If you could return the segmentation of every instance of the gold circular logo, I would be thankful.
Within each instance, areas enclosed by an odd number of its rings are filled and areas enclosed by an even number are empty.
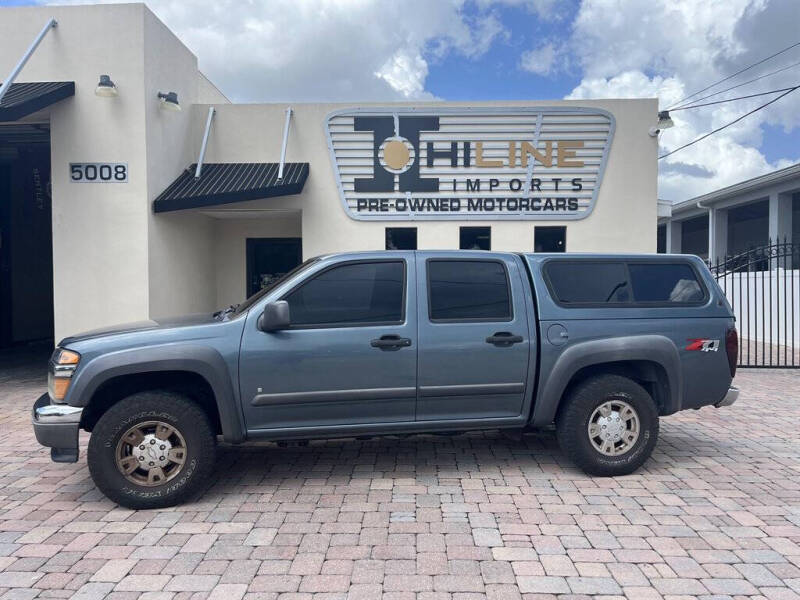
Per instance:
[[[408,146],[402,141],[398,140],[388,140],[383,147],[383,156],[386,166],[395,170],[400,170],[406,167],[410,159],[410,154]]]

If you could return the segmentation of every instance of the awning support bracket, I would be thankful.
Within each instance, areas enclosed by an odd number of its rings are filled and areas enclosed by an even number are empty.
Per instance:
[[[292,109],[291,107],[286,107],[286,114],[283,137],[281,151],[278,174],[277,178],[279,180],[283,179],[287,145]]]
[[[209,107],[206,125],[202,142],[198,158],[194,177],[196,179],[200,178],[204,161],[204,157],[206,152],[208,140],[212,123],[215,113],[215,108],[213,107]]]
[[[58,23],[54,18],[50,18],[47,23],[37,36],[19,61],[8,76],[0,86],[0,103],[33,53],[50,29],[57,27]]]

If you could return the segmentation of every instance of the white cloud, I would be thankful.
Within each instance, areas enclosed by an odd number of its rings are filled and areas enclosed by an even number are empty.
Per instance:
[[[464,11],[465,0],[407,0],[401,3],[376,0],[195,0],[147,0],[148,5],[198,57],[200,68],[234,101],[387,100],[426,98],[425,83],[430,62],[454,53],[468,59],[480,56],[504,30],[488,4],[477,17]]]
[[[419,97],[423,95],[425,81],[428,71],[428,65],[421,55],[417,54],[410,56],[402,51],[395,54],[374,74],[388,83],[392,89],[398,91],[406,97]]]
[[[580,67],[583,77],[568,98],[658,97],[662,108],[668,107],[686,96],[794,42],[800,11],[794,0],[728,0],[724,2],[655,0],[648,2],[620,3],[614,0],[584,0],[573,24],[573,32],[568,47],[573,59]],[[800,127],[800,96],[800,92],[662,161],[658,196],[673,200],[683,200],[785,166],[800,159],[800,147],[795,155],[771,164],[759,150],[763,124],[778,125],[789,131]],[[770,99],[766,97],[671,113],[676,126],[661,133],[661,153],[669,152],[715,128],[726,124]],[[715,100],[794,84],[800,77],[800,67],[708,100]],[[751,71],[726,85],[733,85],[800,59],[800,48]],[[724,89],[724,84],[705,93]]]
[[[676,101],[683,95],[683,85],[680,80],[674,77],[665,78],[660,76],[648,77],[640,71],[634,70],[623,72],[611,78],[598,77],[594,78],[584,78],[580,83],[566,98],[571,99],[598,98],[650,98],[656,96],[660,96],[664,102]]]
[[[550,75],[554,70],[556,64],[557,52],[555,46],[551,43],[547,43],[535,49],[524,52],[521,57],[520,65],[523,70],[542,76]]]

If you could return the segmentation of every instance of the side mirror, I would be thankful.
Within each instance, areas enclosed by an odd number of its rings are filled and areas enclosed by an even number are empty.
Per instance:
[[[257,323],[258,329],[264,332],[271,332],[288,329],[290,325],[290,316],[289,305],[287,301],[278,301],[267,304],[263,312],[260,316]]]

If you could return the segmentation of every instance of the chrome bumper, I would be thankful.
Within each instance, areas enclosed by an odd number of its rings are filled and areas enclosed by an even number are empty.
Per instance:
[[[717,402],[714,406],[718,408],[723,407],[730,406],[734,404],[738,398],[739,394],[739,390],[736,386],[731,386],[725,396],[721,400]]]
[[[51,448],[51,459],[56,462],[76,462],[78,458],[78,432],[83,408],[66,405],[51,405],[49,395],[44,394],[35,402],[32,412],[32,424],[37,441],[43,446]]]

